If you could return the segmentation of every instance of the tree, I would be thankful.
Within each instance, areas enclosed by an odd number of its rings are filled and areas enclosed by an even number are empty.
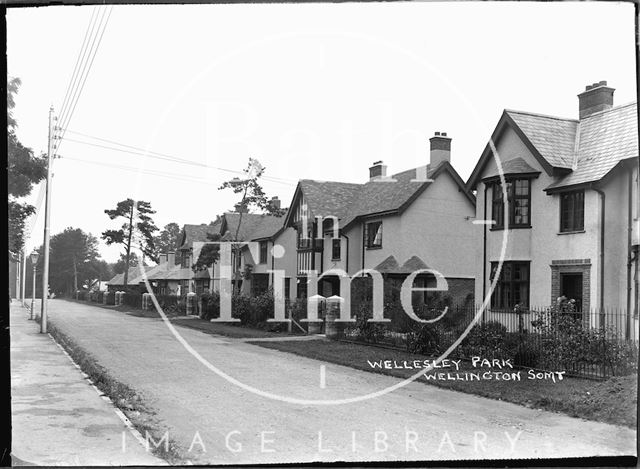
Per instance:
[[[125,265],[129,265],[132,252],[132,247],[136,247],[146,256],[155,261],[157,260],[153,233],[158,230],[150,216],[156,213],[151,207],[150,202],[140,201],[136,202],[130,198],[118,203],[115,209],[111,210],[107,209],[104,212],[108,215],[111,220],[122,218],[126,220],[120,229],[114,230],[107,230],[102,233],[102,238],[106,241],[107,245],[116,244],[123,244],[125,251]],[[128,269],[124,269],[124,286],[126,287],[128,283]]]
[[[114,274],[111,264],[102,259],[93,259],[87,263],[83,270],[85,275],[81,286],[87,290],[92,290],[97,286],[99,289],[99,284],[112,278]]]
[[[113,271],[114,275],[124,273],[126,269],[125,266],[127,265],[126,258],[126,254],[122,253],[120,255],[120,259],[111,265],[111,270]],[[132,254],[130,257],[128,265],[129,268],[136,267],[139,265],[138,257]],[[146,266],[146,262],[143,262],[143,265]]]
[[[242,172],[246,175],[242,178],[236,177],[229,181],[224,182],[219,188],[219,190],[230,189],[236,194],[242,194],[241,200],[235,205],[236,211],[239,215],[239,220],[231,241],[237,242],[242,223],[243,213],[248,213],[252,207],[263,210],[267,210],[270,204],[258,180],[266,170],[257,159],[249,158],[248,166]],[[234,268],[234,290],[239,293],[239,272]],[[241,246],[233,245],[232,251],[237,259],[241,254]]]
[[[163,230],[160,231],[159,235],[154,237],[154,243],[156,250],[156,254],[164,253],[178,250],[180,239],[180,226],[174,222],[165,225]]]
[[[49,283],[51,291],[59,295],[71,295],[90,280],[95,278],[95,265],[100,261],[97,249],[98,241],[95,237],[77,228],[68,227],[62,232],[51,237],[50,246],[50,276]]]
[[[20,78],[11,78],[7,87],[7,102],[8,106],[7,115],[8,130],[7,145],[7,177],[8,199],[9,251],[14,255],[21,251],[24,245],[26,219],[35,212],[35,208],[31,205],[17,199],[27,196],[31,193],[34,184],[38,183],[46,177],[47,162],[45,157],[35,157],[31,148],[23,146],[17,137],[15,131],[17,127],[17,123],[13,115],[13,110],[15,106],[15,97],[21,84]]]

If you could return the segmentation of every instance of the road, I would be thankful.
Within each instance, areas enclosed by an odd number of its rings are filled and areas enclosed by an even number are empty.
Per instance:
[[[342,405],[319,405],[294,403],[263,397],[217,375],[194,357],[185,346],[190,347],[213,365],[237,380],[266,392],[300,400],[330,400],[350,398],[376,392],[398,383],[397,378],[359,371],[260,347],[239,340],[209,335],[188,328],[176,328],[185,343],[180,342],[161,319],[138,318],[113,310],[61,300],[50,302],[50,320],[89,352],[119,380],[141,393],[145,402],[154,410],[159,427],[181,451],[185,459],[193,463],[236,464],[277,462],[484,459],[635,455],[636,432],[628,428],[577,419],[562,415],[442,389],[422,383],[414,382],[380,397]]]

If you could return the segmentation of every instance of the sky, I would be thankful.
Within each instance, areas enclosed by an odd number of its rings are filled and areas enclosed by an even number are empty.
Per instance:
[[[151,202],[158,228],[170,223],[207,223],[234,206],[239,196],[217,188],[244,168],[250,156],[266,167],[263,186],[268,196],[278,196],[288,207],[299,178],[366,183],[370,164],[383,159],[390,174],[429,163],[429,138],[438,130],[452,137],[451,163],[466,181],[505,108],[577,119],[579,93],[589,84],[606,79],[615,90],[615,105],[636,101],[633,4],[609,2],[515,3],[422,2],[418,3],[386,3],[203,5],[115,5],[90,70],[54,162],[51,207],[51,234],[71,226],[99,236],[103,230],[120,226],[103,213],[127,197]],[[94,8],[102,16],[104,6],[56,6],[9,9],[7,16],[8,76],[22,79],[14,112],[19,140],[37,153],[46,151],[49,107],[60,111]],[[44,203],[25,249],[42,244]],[[180,162],[123,152],[122,144],[185,160]],[[100,252],[106,261],[116,261],[122,248],[100,244]],[[42,184],[35,187],[28,200],[35,205]]]

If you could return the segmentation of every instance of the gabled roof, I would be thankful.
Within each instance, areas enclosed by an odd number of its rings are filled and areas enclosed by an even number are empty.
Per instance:
[[[502,170],[504,176],[516,175],[518,174],[539,175],[541,172],[532,167],[521,157],[517,157],[503,162],[501,162]],[[495,170],[486,175],[483,179],[483,181],[490,179],[499,178],[500,174],[497,168]]]
[[[579,138],[575,169],[569,174],[550,185],[546,190],[551,191],[597,181],[606,176],[620,161],[631,158],[637,158],[639,154],[638,145],[638,127],[637,104],[633,103],[595,113],[581,120],[579,128]]]
[[[341,228],[345,229],[357,220],[363,217],[402,212],[432,183],[434,179],[445,172],[449,174],[472,204],[476,201],[466,188],[464,183],[450,163],[445,161],[434,168],[427,166],[427,180],[416,180],[417,174],[417,168],[395,174],[386,179],[376,180],[362,184],[305,180],[299,181],[291,207],[299,200],[302,193],[312,216],[336,216],[340,221]],[[285,221],[285,226],[289,226],[294,212],[290,211]]]
[[[136,285],[144,280],[140,271],[140,266],[135,267],[130,267],[128,273],[128,277],[127,281],[128,285]],[[111,285],[124,285],[124,273],[121,273],[114,276],[113,278],[106,282],[106,284]],[[148,272],[156,267],[154,266],[145,266],[144,268],[146,272]]]
[[[429,268],[421,258],[415,255],[407,260],[400,266],[395,257],[391,255],[384,260],[373,269],[383,274],[387,274],[408,275],[419,270]]]
[[[546,190],[551,191],[582,184],[599,181],[621,160],[638,156],[638,140],[637,107],[636,102],[592,114],[580,120],[561,118],[519,111],[505,110],[491,137],[491,142],[497,143],[506,128],[512,128],[529,149],[548,175],[558,178]],[[466,185],[472,190],[479,181],[483,170],[488,160],[494,156],[488,143]]]
[[[507,110],[505,111],[518,126],[541,155],[552,167],[572,169],[575,150],[575,138],[578,121],[574,119],[568,119],[518,111]]]
[[[181,244],[178,250],[184,250],[192,248],[194,242],[204,242],[208,240],[207,235],[209,233],[215,233],[219,232],[221,224],[220,220],[209,224],[201,224],[197,225],[191,224],[185,224],[182,231],[182,235]]]
[[[238,241],[248,241],[275,237],[283,227],[284,217],[277,217],[272,215],[228,212],[224,214],[220,232],[225,239],[232,240],[235,236],[239,224]]]

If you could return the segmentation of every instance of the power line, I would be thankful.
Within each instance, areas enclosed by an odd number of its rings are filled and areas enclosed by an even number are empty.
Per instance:
[[[76,76],[77,81],[74,84],[74,89],[70,96],[69,105],[65,113],[60,116],[59,128],[63,129],[69,121],[71,108],[79,97],[78,93],[91,57],[93,53],[97,38],[106,12],[106,8],[102,10],[99,20],[96,14],[95,20],[91,25],[90,38],[87,42],[82,57],[79,72]]]
[[[63,119],[69,102],[68,100],[69,98],[71,89],[75,87],[75,82],[77,77],[77,73],[79,69],[79,65],[81,62],[81,57],[84,58],[84,54],[86,51],[87,38],[89,37],[89,32],[92,28],[93,22],[94,17],[98,7],[93,7],[92,13],[90,21],[87,27],[83,41],[77,57],[76,61],[62,104],[60,108],[60,118]]]
[[[106,9],[100,19],[100,23],[98,27],[98,31],[94,37],[92,42],[91,49],[89,53],[90,59],[86,60],[81,74],[83,74],[79,88],[77,88],[77,95],[74,95],[72,99],[73,104],[70,111],[63,122],[60,122],[59,129],[61,129],[61,135],[56,137],[59,142],[56,146],[53,157],[55,157],[57,154],[64,138],[67,128],[70,123],[91,70],[100,45],[103,37],[113,9],[111,5],[107,14]],[[103,24],[103,19],[106,17]],[[96,44],[94,49],[93,44]],[[97,38],[97,43],[95,42]]]
[[[141,174],[164,177],[166,178],[188,182],[193,182],[213,186],[218,186],[218,184],[213,183],[197,178],[186,175],[177,175],[174,173],[165,172],[149,169],[142,169],[124,165],[117,165],[117,164],[92,161],[65,156],[64,159],[74,161],[106,167],[114,168]],[[290,186],[294,185],[289,183],[277,181],[270,181]]]
[[[126,153],[137,155],[149,158],[162,160],[195,166],[243,175],[243,171],[234,170],[226,168],[216,167],[166,154],[152,151],[147,151],[141,148],[120,143],[115,141],[92,136],[70,130],[68,132],[101,141],[121,146],[130,150],[78,140],[67,138],[68,141],[105,149]],[[273,176],[261,176],[266,181],[291,184],[297,182],[292,180]]]

